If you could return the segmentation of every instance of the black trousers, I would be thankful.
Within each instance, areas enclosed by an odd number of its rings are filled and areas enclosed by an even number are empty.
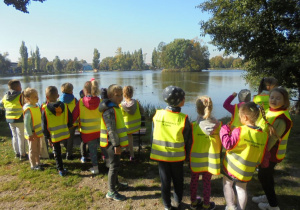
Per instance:
[[[108,182],[109,190],[110,192],[114,192],[116,191],[116,187],[119,182],[118,179],[118,175],[120,167],[120,155],[115,155],[114,148],[110,142],[109,144],[106,148],[107,154],[109,158],[107,161],[108,161],[109,165],[108,178]]]
[[[53,143],[53,148],[54,156],[56,163],[57,170],[62,171],[63,169],[63,163],[61,153],[61,149],[60,142],[55,142],[57,143]]]
[[[174,190],[174,194],[173,194],[175,202],[179,203],[182,201],[183,193],[184,176],[183,175],[183,161],[179,162],[167,162],[159,161],[158,165],[159,169],[159,173],[161,181],[161,189],[162,197],[164,205],[167,209],[171,207],[171,181],[173,181]]]
[[[259,167],[258,177],[266,196],[271,207],[275,207],[278,206],[278,203],[274,187],[274,169],[277,163],[271,162],[269,162],[269,167],[265,168],[263,168]]]

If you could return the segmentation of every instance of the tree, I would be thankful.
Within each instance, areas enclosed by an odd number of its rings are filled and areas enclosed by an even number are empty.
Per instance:
[[[40,62],[40,70],[44,71],[42,72],[47,72],[47,67],[48,59],[45,57],[43,57]]]
[[[100,53],[99,52],[95,47],[93,57],[92,67],[93,69],[97,69],[98,71],[99,67],[100,59]]]
[[[80,70],[82,68],[82,64],[78,61],[77,57],[75,57],[73,63],[73,67],[76,72]]]
[[[22,73],[25,74],[27,73],[28,63],[28,57],[27,46],[26,48],[25,43],[23,40],[20,48],[20,52],[19,50],[21,57],[21,61]]]
[[[198,6],[203,11],[213,14],[209,20],[200,22],[202,33],[204,35],[210,35],[211,39],[211,43],[218,47],[219,50],[224,50],[226,55],[234,53],[244,57],[244,61],[248,63],[245,67],[247,71],[246,79],[249,81],[253,80],[260,81],[259,77],[265,76],[273,76],[278,79],[281,84],[289,88],[293,88],[298,90],[298,96],[300,101],[300,36],[299,32],[300,26],[300,4],[299,0],[265,0],[249,1],[227,0],[213,0],[206,1]]]
[[[35,69],[37,70],[41,70],[40,67],[41,60],[40,55],[39,49],[40,48],[36,47],[35,56]]]
[[[4,0],[4,3],[9,6],[12,5],[18,10],[19,10],[25,13],[29,13],[27,9],[28,4],[29,6],[30,0],[21,0],[23,1],[17,0],[19,1],[15,0]],[[46,0],[31,0],[33,1],[37,1],[42,3]]]
[[[53,66],[54,70],[56,73],[60,73],[62,71],[63,67],[62,63],[57,55],[53,61]]]
[[[11,63],[9,59],[7,58],[9,54],[8,53],[4,53],[3,56],[0,52],[0,74],[5,74],[6,71],[9,70],[9,69],[11,65]]]

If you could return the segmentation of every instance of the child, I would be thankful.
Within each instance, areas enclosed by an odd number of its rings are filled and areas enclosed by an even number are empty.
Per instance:
[[[228,125],[222,125],[220,132],[220,136],[222,144],[227,151],[226,152],[223,162],[224,175],[223,180],[223,189],[226,202],[226,209],[231,210],[236,209],[234,202],[235,198],[235,194],[233,188],[234,183],[237,195],[237,209],[245,210],[247,199],[246,184],[251,180],[257,165],[261,163],[265,152],[268,139],[268,134],[259,127],[256,126],[255,123],[260,113],[259,109],[254,102],[249,102],[242,105],[239,110],[239,114],[242,126],[236,128],[231,132]]]
[[[259,170],[258,175],[259,180],[265,193],[265,195],[251,198],[254,202],[259,203],[258,207],[263,210],[279,210],[278,203],[275,192],[274,171],[275,166],[279,163],[284,159],[286,153],[287,143],[292,124],[288,109],[290,104],[288,92],[283,88],[275,88],[270,91],[269,104],[270,108],[266,115],[266,119],[270,127],[270,131],[272,127],[274,130],[271,134],[267,147],[268,152],[264,160],[265,164],[260,166]]]
[[[25,101],[27,102],[24,106],[23,108],[24,112],[24,129],[25,137],[28,141],[29,149],[29,158],[32,170],[44,170],[41,166],[40,159],[40,138],[43,136],[41,118],[41,112],[40,108],[36,104],[38,101],[38,94],[36,90],[31,88],[26,88],[24,92]]]
[[[81,134],[81,138],[84,144],[88,144],[90,155],[92,162],[93,167],[90,170],[92,174],[99,174],[97,149],[99,144],[100,130],[101,114],[98,109],[100,103],[100,99],[97,95],[100,93],[99,88],[97,81],[93,80],[94,81],[87,81],[84,85],[83,91],[85,96],[81,99],[80,99],[72,113],[73,117],[73,122],[79,119],[79,130]]]
[[[61,155],[61,149],[60,142],[70,137],[69,128],[73,127],[72,116],[66,104],[62,102],[57,100],[59,96],[57,88],[54,86],[48,86],[46,89],[46,93],[47,103],[42,108],[42,114],[43,132],[46,139],[48,139],[50,146],[53,146],[54,157],[56,161],[56,165],[60,176],[64,176],[67,174],[67,170],[63,168],[63,163]]]
[[[210,210],[215,209],[215,202],[210,202],[211,184],[211,180],[212,174],[216,175],[220,174],[220,154],[222,147],[219,135],[221,124],[218,120],[211,116],[211,113],[213,108],[213,104],[210,97],[206,96],[200,96],[196,101],[196,107],[198,115],[197,121],[192,123],[192,132],[193,142],[191,150],[190,165],[192,172],[190,187],[191,197],[191,209],[195,209],[199,206],[203,209],[208,209]],[[196,199],[197,193],[198,183],[200,174],[202,174],[203,186],[203,196],[204,200],[202,204],[200,199]]]
[[[168,86],[163,91],[163,99],[168,105],[165,110],[157,110],[155,115],[153,118],[154,127],[153,134],[153,141],[151,151],[150,158],[158,161],[159,173],[161,181],[161,189],[163,202],[166,209],[170,209],[173,207],[178,208],[182,200],[183,192],[183,185],[184,181],[183,176],[183,164],[190,150],[191,130],[190,123],[187,115],[182,113],[181,112],[181,107],[184,106],[185,100],[185,93],[181,88],[174,86]],[[171,207],[171,180],[173,180],[174,192],[174,200]]]
[[[112,199],[118,201],[123,201],[127,198],[123,195],[119,194],[118,189],[128,187],[128,183],[119,183],[118,178],[118,174],[120,166],[120,161],[121,147],[126,147],[128,144],[127,129],[126,129],[121,110],[119,106],[123,99],[122,88],[121,86],[114,84],[109,86],[107,91],[108,99],[104,99],[100,104],[99,109],[100,112],[103,112],[101,120],[100,146],[105,147],[109,158],[108,162],[109,162],[108,182],[109,190],[107,194],[106,193],[106,198]]]
[[[6,111],[6,118],[7,124],[8,122],[12,133],[12,143],[15,154],[15,158],[20,158],[18,159],[23,160],[27,159],[26,154],[25,147],[26,147],[25,143],[24,132],[23,111],[24,99],[23,97],[21,84],[19,80],[11,80],[8,82],[8,86],[9,90],[5,95],[2,100],[2,102]]]
[[[127,128],[127,133],[129,142],[130,160],[130,161],[134,161],[135,160],[134,156],[133,143],[133,136],[132,134],[137,131],[141,128],[141,116],[142,116],[144,112],[143,108],[137,100],[133,99],[132,100],[133,94],[133,87],[131,86],[125,86],[123,89],[123,95],[125,99],[126,100],[121,103],[121,108],[126,128]]]
[[[239,109],[241,105],[247,102],[250,102],[251,98],[251,94],[250,90],[246,89],[242,89],[239,93],[238,95],[239,103],[234,105],[231,105],[231,103],[237,95],[237,93],[235,92],[227,98],[224,102],[223,107],[232,114],[231,120],[229,125],[231,129],[238,127],[242,125],[239,118]]]
[[[60,96],[59,100],[68,105],[68,108],[70,111],[72,113],[78,101],[77,100],[74,96],[73,93],[73,85],[70,83],[65,83],[61,85],[61,92],[64,93]],[[75,130],[78,124],[78,121],[75,121],[72,128],[71,127],[69,131],[70,133],[70,138],[64,140],[64,145],[66,149],[66,159],[68,160],[72,160],[74,159],[73,154],[73,144],[75,132]]]
[[[258,90],[258,95],[255,95],[253,98],[253,102],[262,106],[263,106],[264,110],[266,110],[267,111],[269,107],[269,91],[276,87],[278,82],[277,79],[276,79],[272,77],[264,77],[261,81]]]

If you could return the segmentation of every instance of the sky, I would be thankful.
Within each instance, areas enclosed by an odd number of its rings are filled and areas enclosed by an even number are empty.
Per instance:
[[[208,19],[208,15],[201,12],[201,10],[194,7],[200,4],[203,0],[92,0],[47,0],[43,3],[32,1],[28,8],[29,14],[17,10],[12,6],[8,6],[1,0],[0,5],[1,33],[0,31],[0,53],[9,52],[8,59],[16,63],[20,57],[19,51],[22,41],[24,41],[29,53],[39,47],[41,57],[46,57],[50,62],[57,56],[61,59],[74,59],[76,56],[79,60],[83,59],[90,63],[92,62],[93,52],[96,47],[100,53],[100,60],[106,57],[114,56],[118,47],[121,47],[123,52],[132,52],[141,48],[146,58],[146,63],[150,63],[153,49],[162,41],[167,44],[178,38],[191,39],[198,38],[202,45],[207,45],[211,56],[222,55],[215,47],[209,44],[209,37],[200,37],[200,28],[199,21]]]

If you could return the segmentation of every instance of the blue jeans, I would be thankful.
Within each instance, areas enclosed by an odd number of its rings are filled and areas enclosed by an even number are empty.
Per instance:
[[[92,140],[87,143],[89,148],[90,155],[91,161],[93,166],[98,166],[98,158],[97,151],[99,143],[100,145],[99,139],[100,138]]]
[[[182,201],[183,193],[184,176],[183,171],[183,161],[177,162],[167,162],[159,161],[158,163],[160,179],[161,179],[161,187],[162,197],[164,205],[167,209],[171,207],[171,180],[173,181],[174,191],[174,200],[179,203]]]

